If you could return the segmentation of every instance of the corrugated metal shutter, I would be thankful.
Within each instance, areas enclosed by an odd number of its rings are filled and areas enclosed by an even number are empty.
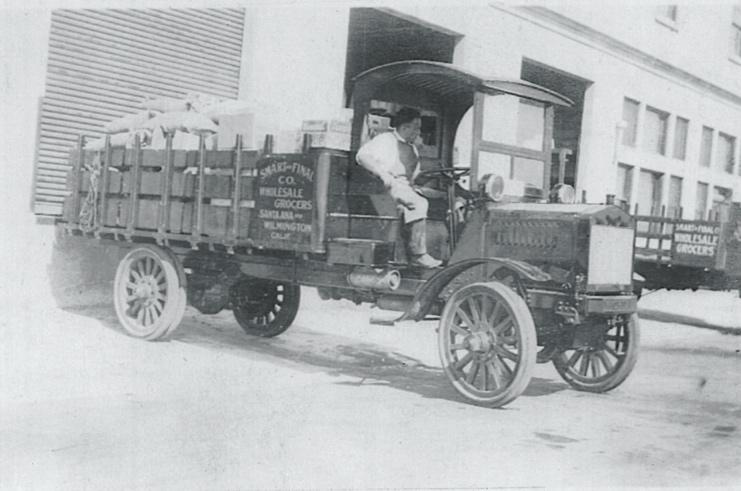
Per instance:
[[[70,147],[75,144],[80,134],[95,138],[100,136],[103,123],[140,109],[139,105],[147,96],[182,97],[191,91],[234,99],[238,94],[244,18],[244,9],[173,9],[169,10],[58,10],[52,14],[45,95],[40,102],[37,154],[34,178],[34,213],[48,215],[59,215],[65,193],[65,177],[69,166],[67,159]]]

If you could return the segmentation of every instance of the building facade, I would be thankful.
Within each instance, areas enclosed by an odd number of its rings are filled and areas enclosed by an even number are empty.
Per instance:
[[[437,3],[400,3],[381,8],[352,7],[338,3],[263,5],[213,14],[244,16],[237,96],[250,102],[258,114],[270,115],[262,131],[276,133],[299,126],[302,120],[324,117],[349,104],[353,76],[372,66],[405,59],[423,59],[455,63],[476,73],[529,80],[561,93],[575,101],[572,108],[557,109],[553,144],[567,156],[566,177],[588,201],[601,202],[610,193],[642,214],[663,213],[694,219],[706,216],[716,203],[741,200],[741,9],[731,4],[662,6],[602,4],[531,6]],[[190,26],[193,32],[193,16],[184,16]],[[214,25],[214,17],[201,19]],[[136,14],[144,22],[148,16]]]

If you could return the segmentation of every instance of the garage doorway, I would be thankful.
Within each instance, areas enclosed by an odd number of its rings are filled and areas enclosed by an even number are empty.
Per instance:
[[[349,102],[352,77],[370,68],[392,62],[407,60],[425,60],[452,63],[455,45],[463,36],[450,30],[424,22],[389,9],[359,8],[352,8],[350,12],[345,81],[346,102]]]
[[[581,133],[585,93],[592,82],[529,59],[523,59],[520,75],[522,79],[555,91],[571,99],[575,104],[571,107],[556,106],[554,113],[554,126],[553,131],[554,149],[551,173],[551,187],[558,182],[561,160],[563,164],[564,183],[575,186],[578,169],[579,147]]]

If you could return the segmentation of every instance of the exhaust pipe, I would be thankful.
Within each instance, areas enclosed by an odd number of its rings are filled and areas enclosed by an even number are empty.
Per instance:
[[[348,284],[356,288],[372,290],[394,291],[399,288],[401,281],[401,273],[397,270],[378,269],[362,268],[357,268],[347,275],[347,280]]]

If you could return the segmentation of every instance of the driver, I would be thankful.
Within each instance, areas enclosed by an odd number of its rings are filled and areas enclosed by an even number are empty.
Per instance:
[[[409,238],[408,247],[412,264],[428,268],[434,268],[442,265],[441,261],[434,258],[427,253],[426,240],[426,222],[428,207],[428,200],[420,194],[420,189],[411,186],[420,170],[418,151],[413,142],[419,137],[421,128],[421,114],[416,109],[405,107],[399,110],[394,119],[394,131],[380,134],[360,148],[356,156],[357,162],[381,179],[390,195],[398,204],[402,212],[405,229]]]

